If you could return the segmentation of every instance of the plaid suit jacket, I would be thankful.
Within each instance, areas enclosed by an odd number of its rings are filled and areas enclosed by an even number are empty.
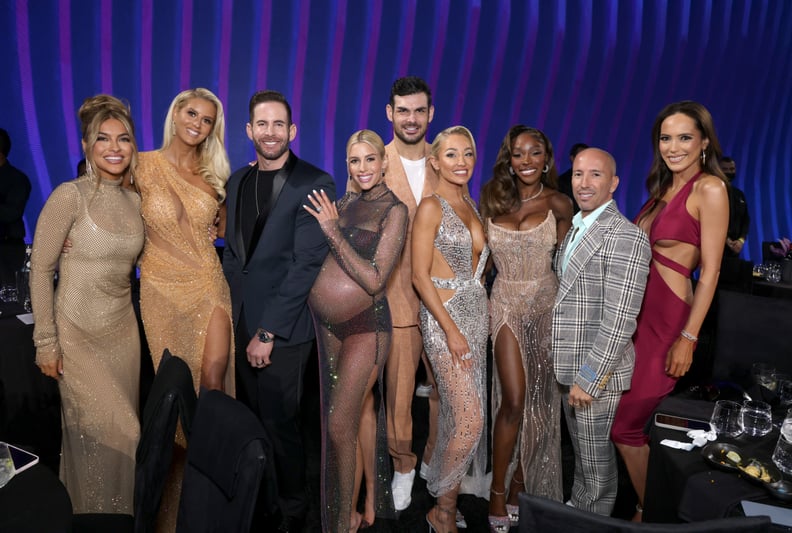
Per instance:
[[[576,384],[595,398],[605,389],[616,391],[629,389],[634,365],[635,354],[632,339],[642,301],[651,258],[650,245],[644,232],[624,217],[612,201],[584,235],[570,257],[565,270],[559,277],[560,283],[553,312],[552,345],[556,377],[561,384],[569,386]],[[571,236],[570,231],[555,255],[556,273]]]

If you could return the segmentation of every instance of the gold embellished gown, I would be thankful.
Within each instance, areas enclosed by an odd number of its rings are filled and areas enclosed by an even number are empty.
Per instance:
[[[207,328],[214,309],[220,309],[228,320],[230,329],[231,313],[230,292],[215,248],[207,232],[217,216],[219,205],[217,198],[185,181],[160,151],[139,153],[139,163],[135,179],[142,198],[141,210],[146,230],[146,242],[140,263],[141,275],[141,313],[147,339],[156,370],[165,348],[186,361],[192,371],[194,386],[198,392]],[[224,388],[226,393],[234,395],[234,372],[233,339],[231,339]]]
[[[389,352],[392,328],[391,316],[385,292],[386,284],[403,248],[408,218],[407,208],[382,181],[367,192],[346,194],[338,203],[339,217],[337,224],[325,222],[323,226],[330,250],[311,291],[309,301],[317,335],[321,384],[322,444],[321,514],[323,530],[328,532],[347,531],[350,523],[357,456],[357,447],[363,401],[372,372],[376,371],[382,388],[382,371]],[[374,502],[377,517],[393,518],[395,512],[389,484],[390,470],[384,410],[381,402],[373,449],[362,448],[363,460],[372,462],[376,474]]]
[[[144,241],[139,195],[120,187],[121,181],[100,180],[100,184],[86,176],[60,185],[52,193],[39,216],[34,239],[30,278],[32,304],[35,321],[34,338],[39,362],[54,361],[59,351],[63,358],[63,375],[59,382],[63,431],[60,476],[69,493],[75,513],[133,513],[135,454],[140,431],[138,418],[140,345],[137,322],[131,300],[130,277]],[[67,237],[73,245],[67,254],[61,253]],[[60,264],[57,291],[53,287],[54,273]]]
[[[560,390],[555,378],[551,349],[552,310],[558,287],[558,279],[550,267],[556,244],[556,220],[551,210],[541,224],[528,230],[512,230],[500,227],[488,219],[488,240],[497,273],[490,296],[491,334],[493,346],[502,328],[507,327],[517,340],[522,360],[525,382],[525,403],[519,436],[508,472],[506,488],[520,458],[522,462],[522,474],[526,492],[558,501],[562,499],[560,430],[561,402]],[[501,404],[501,390],[497,369],[493,373],[494,378],[492,399],[494,420]]]

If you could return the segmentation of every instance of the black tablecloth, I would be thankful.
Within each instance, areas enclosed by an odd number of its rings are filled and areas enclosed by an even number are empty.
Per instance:
[[[72,528],[72,505],[66,489],[55,474],[46,466],[39,464],[18,474],[4,487],[0,489],[0,532],[26,533],[57,533],[70,532]]]
[[[14,304],[2,304],[0,319],[0,440],[19,444],[31,448],[51,470],[57,471],[61,437],[60,430],[60,405],[57,381],[43,375],[35,364],[35,351],[32,340],[33,326],[25,324],[15,317],[15,313],[23,311]]]
[[[763,488],[746,479],[741,474],[721,471],[712,467],[701,455],[701,448],[695,448],[691,451],[679,450],[660,445],[663,439],[690,441],[683,432],[656,427],[652,424],[650,435],[650,454],[643,517],[646,522],[668,522],[695,521],[726,517],[734,514],[741,500],[759,501],[771,505],[790,507],[790,505],[774,498]],[[761,438],[753,438],[742,435],[736,438],[719,437],[717,442],[724,442],[737,445],[743,450],[745,457],[753,457],[769,463],[780,431],[775,426],[771,433]],[[657,412],[704,420],[709,420],[715,403],[670,396],[664,400],[658,408]],[[777,409],[774,413],[774,422],[783,417],[784,409]]]

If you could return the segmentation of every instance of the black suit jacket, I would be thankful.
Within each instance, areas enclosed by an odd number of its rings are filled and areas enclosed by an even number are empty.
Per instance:
[[[294,158],[296,162],[271,210],[254,250],[249,258],[238,242],[237,211],[240,207],[239,196],[241,179],[251,169],[245,166],[233,173],[227,184],[227,218],[223,267],[230,289],[235,324],[243,313],[250,338],[260,326],[275,335],[278,347],[306,343],[314,338],[314,327],[307,303],[309,293],[328,252],[328,246],[317,220],[301,206],[309,204],[307,197],[312,190],[324,190],[334,201],[335,197],[335,182],[329,174],[298,158],[290,152],[289,158]]]

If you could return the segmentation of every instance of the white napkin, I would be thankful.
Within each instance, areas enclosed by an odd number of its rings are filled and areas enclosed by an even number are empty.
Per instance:
[[[703,447],[707,442],[716,440],[717,436],[716,432],[713,430],[708,431],[700,430],[689,430],[686,435],[694,441],[690,442],[683,442],[670,439],[665,439],[660,442],[660,444],[671,448],[689,451],[696,447]]]

